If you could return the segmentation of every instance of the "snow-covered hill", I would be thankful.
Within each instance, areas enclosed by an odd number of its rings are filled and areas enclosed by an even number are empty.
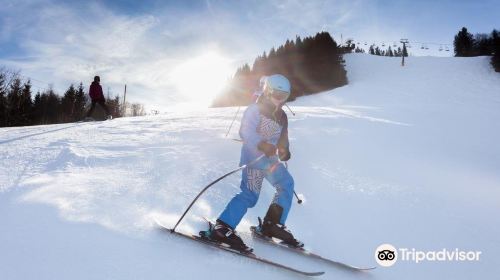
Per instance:
[[[324,279],[494,279],[499,272],[500,223],[500,75],[492,71],[487,58],[449,58],[409,57],[406,67],[401,67],[399,59],[366,55],[346,55],[349,85],[329,92],[301,98],[290,105],[296,116],[289,115],[292,158],[288,165],[296,184],[296,190],[305,202],[301,205],[294,203],[288,225],[307,247],[325,256],[356,265],[375,265],[374,252],[380,244],[389,243],[397,247],[428,251],[448,250],[481,251],[480,262],[416,262],[400,261],[390,268],[380,267],[369,273],[355,273],[302,257],[252,240],[248,227],[265,214],[274,190],[266,184],[256,207],[250,211],[237,230],[258,255],[310,271],[325,271]],[[156,230],[154,218],[172,226],[187,205],[206,184],[238,166],[240,143],[229,139],[238,137],[236,123],[229,138],[223,137],[237,108],[226,108],[187,112],[172,112],[159,116],[119,119],[103,122],[0,129],[0,279],[197,279],[236,278],[241,279],[298,279],[303,277],[209,248]],[[201,198],[178,230],[195,233],[205,227],[203,216],[215,218],[239,187],[239,174],[227,178],[213,187]]]

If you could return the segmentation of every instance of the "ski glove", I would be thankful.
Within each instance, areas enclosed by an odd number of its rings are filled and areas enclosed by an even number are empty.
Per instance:
[[[258,144],[258,149],[263,152],[268,157],[270,157],[276,155],[277,148],[276,147],[276,146],[263,141]]]
[[[287,148],[281,148],[281,146],[278,150],[278,155],[280,160],[282,161],[286,161],[290,160],[291,154],[289,149]]]

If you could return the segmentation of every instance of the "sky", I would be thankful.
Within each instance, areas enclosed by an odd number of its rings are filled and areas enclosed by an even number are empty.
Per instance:
[[[95,75],[99,75],[106,95],[122,95],[126,84],[128,101],[145,104],[148,110],[162,110],[176,106],[208,106],[211,100],[237,68],[245,63],[252,64],[256,56],[297,36],[312,36],[319,31],[328,31],[339,44],[349,38],[359,43],[391,45],[406,37],[411,43],[410,55],[449,56],[453,54],[453,36],[464,26],[472,33],[489,33],[495,28],[500,30],[500,0],[474,1],[470,0],[400,1],[371,0],[265,1],[256,0],[232,1],[189,0],[183,1],[137,0],[105,1],[0,0],[0,66],[20,72],[24,79],[30,78],[35,91],[42,91],[51,86],[60,95],[72,84],[83,82],[86,89]],[[440,46],[449,48],[451,52],[439,51]],[[430,50],[420,50],[423,43]]]

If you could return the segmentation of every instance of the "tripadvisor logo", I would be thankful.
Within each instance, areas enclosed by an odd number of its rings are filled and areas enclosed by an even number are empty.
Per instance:
[[[397,251],[395,247],[389,244],[383,244],[378,247],[377,248],[375,252],[375,258],[378,264],[382,266],[387,267],[391,266],[395,264],[397,260]]]
[[[380,266],[389,267],[395,264],[397,260],[404,261],[413,262],[417,264],[424,261],[479,261],[480,259],[481,251],[463,251],[456,248],[452,250],[444,249],[436,251],[421,251],[414,248],[410,249],[406,248],[402,248],[396,249],[392,244],[381,244],[375,251],[375,259]]]

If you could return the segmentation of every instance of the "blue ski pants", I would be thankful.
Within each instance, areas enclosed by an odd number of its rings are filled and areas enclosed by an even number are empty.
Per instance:
[[[293,200],[294,182],[293,178],[283,164],[274,158],[264,158],[255,164],[242,170],[242,177],[240,187],[241,191],[233,197],[219,217],[219,219],[235,229],[243,217],[246,213],[248,208],[254,207],[257,203],[264,178],[277,190],[272,203],[276,203],[283,208],[283,212],[279,222],[284,225],[288,215]]]

